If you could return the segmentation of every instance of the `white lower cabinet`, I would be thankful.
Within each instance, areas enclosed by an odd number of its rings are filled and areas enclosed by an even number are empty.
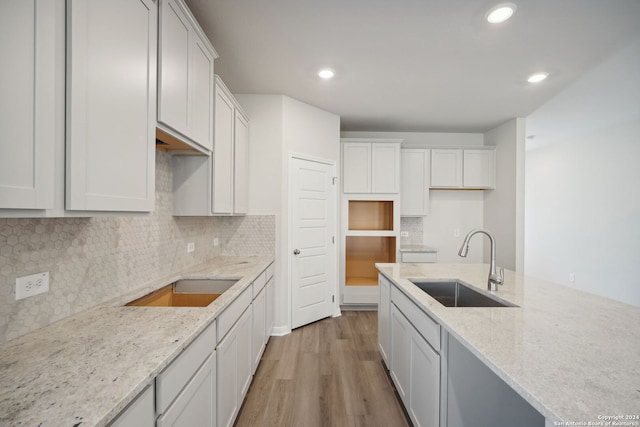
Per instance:
[[[155,389],[153,384],[146,388],[143,392],[139,394],[133,402],[113,421],[108,425],[111,427],[151,427],[155,426],[155,410],[154,406],[155,400]]]
[[[266,345],[266,296],[267,290],[264,286],[253,301],[252,306],[253,313],[252,318],[253,323],[252,330],[252,373],[255,373],[258,366]]]
[[[437,426],[439,422],[440,390],[440,355],[433,350],[422,336],[418,335],[417,330],[413,329],[410,342],[410,375],[408,411],[414,426],[420,426],[424,427]]]
[[[389,360],[390,350],[390,330],[391,326],[390,309],[390,282],[382,276],[379,276],[379,291],[378,314],[378,345],[380,352],[387,367],[390,366]]]
[[[214,402],[216,402],[216,352],[213,352],[207,359],[164,414],[158,418],[156,427],[180,427],[203,426],[216,426],[216,408]]]
[[[390,374],[398,393],[414,426],[440,426],[440,416],[440,326],[436,323],[395,287],[389,283],[391,299],[389,306],[391,343],[389,352],[390,364]],[[381,274],[379,278],[380,283],[385,283],[386,279]],[[381,292],[386,292],[384,285],[380,288]],[[384,298],[381,294],[381,305]]]
[[[224,339],[217,346],[217,370],[218,374],[217,383],[217,426],[222,427],[232,426],[239,411],[243,399],[251,381],[251,327],[252,313],[250,305],[240,317],[237,322],[229,331]]]

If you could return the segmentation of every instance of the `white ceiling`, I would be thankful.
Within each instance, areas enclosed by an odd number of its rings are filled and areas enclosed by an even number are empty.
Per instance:
[[[217,72],[234,93],[284,94],[341,116],[341,129],[347,131],[484,132],[514,117],[526,117],[543,103],[640,33],[640,0],[514,0],[519,8],[511,20],[492,26],[483,19],[487,11],[501,1],[476,0],[185,0],[221,56],[214,65]],[[547,81],[535,86],[525,82],[529,74],[542,70],[551,73]],[[316,74],[319,69],[328,66],[337,72],[331,81],[322,81]]]

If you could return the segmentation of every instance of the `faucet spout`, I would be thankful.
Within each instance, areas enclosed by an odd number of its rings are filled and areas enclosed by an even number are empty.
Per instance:
[[[490,260],[490,269],[487,286],[488,290],[493,291],[497,291],[497,285],[502,285],[504,281],[504,269],[501,267],[499,274],[496,270],[496,246],[495,239],[489,231],[484,229],[473,229],[467,234],[459,251],[458,255],[462,257],[466,257],[468,252],[470,239],[476,234],[480,233],[486,235],[490,240],[491,255]]]

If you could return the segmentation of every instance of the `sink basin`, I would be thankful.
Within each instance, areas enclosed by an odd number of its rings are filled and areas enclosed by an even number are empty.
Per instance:
[[[460,281],[451,279],[433,280],[412,279],[410,281],[423,291],[428,294],[446,307],[518,307],[516,305],[501,299],[495,296],[483,293]]]
[[[226,278],[224,279],[190,279],[180,280],[157,290],[126,304],[126,306],[143,306],[166,307],[206,307],[237,282],[240,279],[234,278],[230,279]]]

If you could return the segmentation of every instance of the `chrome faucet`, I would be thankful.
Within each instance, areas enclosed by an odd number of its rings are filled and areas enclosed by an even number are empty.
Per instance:
[[[469,232],[465,238],[463,243],[459,251],[458,255],[462,257],[466,257],[469,249],[469,242],[472,236],[478,233],[482,233],[489,237],[491,249],[490,270],[488,278],[487,288],[491,291],[497,291],[497,285],[502,285],[504,281],[504,268],[500,268],[499,274],[497,273],[496,268],[495,254],[496,252],[495,245],[495,240],[488,230],[480,229],[474,229]]]

